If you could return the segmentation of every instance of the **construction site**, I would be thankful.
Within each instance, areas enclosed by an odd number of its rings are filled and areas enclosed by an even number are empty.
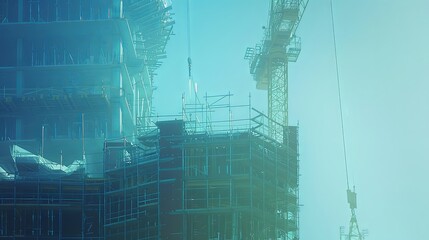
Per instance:
[[[163,60],[167,57],[166,46],[171,37],[174,24],[171,2],[161,0],[85,0],[0,0],[0,88],[0,239],[232,239],[299,239],[299,158],[298,127],[288,124],[288,63],[296,61],[301,50],[300,39],[295,33],[308,2],[303,0],[271,1],[269,20],[264,39],[254,47],[242,49],[257,87],[267,91],[268,115],[253,108],[251,102],[237,106],[231,104],[232,94],[205,96],[203,101],[188,102],[182,99],[182,114],[172,117],[157,116],[152,105],[154,82]],[[233,118],[231,113],[237,109],[245,113],[243,118]],[[189,78],[191,78],[191,61],[189,56]]]

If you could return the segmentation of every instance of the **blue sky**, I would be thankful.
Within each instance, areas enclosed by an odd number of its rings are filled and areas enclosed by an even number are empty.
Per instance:
[[[429,187],[429,159],[427,155],[429,130],[429,81],[429,20],[427,13],[429,2],[425,0],[390,0],[334,1],[335,21],[345,129],[351,184],[355,184],[358,195],[357,217],[361,228],[370,230],[368,239],[386,240],[421,239],[426,235],[429,212]],[[339,112],[329,0],[310,0],[309,4],[297,33],[302,39],[302,51],[297,63],[289,64],[289,123],[300,123],[301,193],[301,240],[339,239],[339,226],[348,224],[350,215],[345,194],[346,187]],[[222,94],[231,91],[234,95],[233,101],[247,104],[248,94],[252,94],[252,105],[266,113],[267,99],[265,91],[257,90],[248,68],[248,63],[243,58],[246,47],[259,43],[263,36],[262,26],[267,25],[269,1],[255,0],[219,0],[215,1],[191,0],[191,51],[194,81],[198,82],[200,94]],[[156,90],[154,100],[156,111],[160,114],[179,113],[181,108],[181,94],[188,91],[187,63],[186,0],[172,1],[176,25],[167,49],[168,56],[155,79]]]

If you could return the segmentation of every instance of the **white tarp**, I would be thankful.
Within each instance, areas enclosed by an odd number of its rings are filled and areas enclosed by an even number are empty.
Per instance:
[[[65,166],[58,163],[46,159],[39,155],[34,154],[27,150],[17,145],[13,145],[11,148],[11,155],[15,165],[19,163],[29,163],[36,164],[45,168],[45,169],[67,173],[72,173],[84,167],[84,160],[76,160],[71,164],[69,166]]]

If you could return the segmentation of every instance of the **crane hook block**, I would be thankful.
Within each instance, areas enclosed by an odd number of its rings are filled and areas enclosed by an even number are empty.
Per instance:
[[[353,190],[352,192],[349,188],[347,191],[347,199],[351,209],[356,209],[357,207],[357,195]]]
[[[192,74],[191,75],[191,70],[192,62],[190,57],[189,56],[187,60],[188,62],[188,68],[189,78],[191,78]]]

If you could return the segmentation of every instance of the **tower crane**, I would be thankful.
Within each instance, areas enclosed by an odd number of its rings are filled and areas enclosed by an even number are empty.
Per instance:
[[[268,117],[270,118],[269,125],[269,135],[273,138],[279,141],[283,141],[283,127],[288,125],[288,62],[296,62],[301,50],[301,40],[295,33],[308,3],[308,0],[271,0],[270,6],[268,27],[265,27],[265,36],[261,44],[246,49],[245,59],[249,60],[250,73],[252,74],[258,89],[268,90]]]

